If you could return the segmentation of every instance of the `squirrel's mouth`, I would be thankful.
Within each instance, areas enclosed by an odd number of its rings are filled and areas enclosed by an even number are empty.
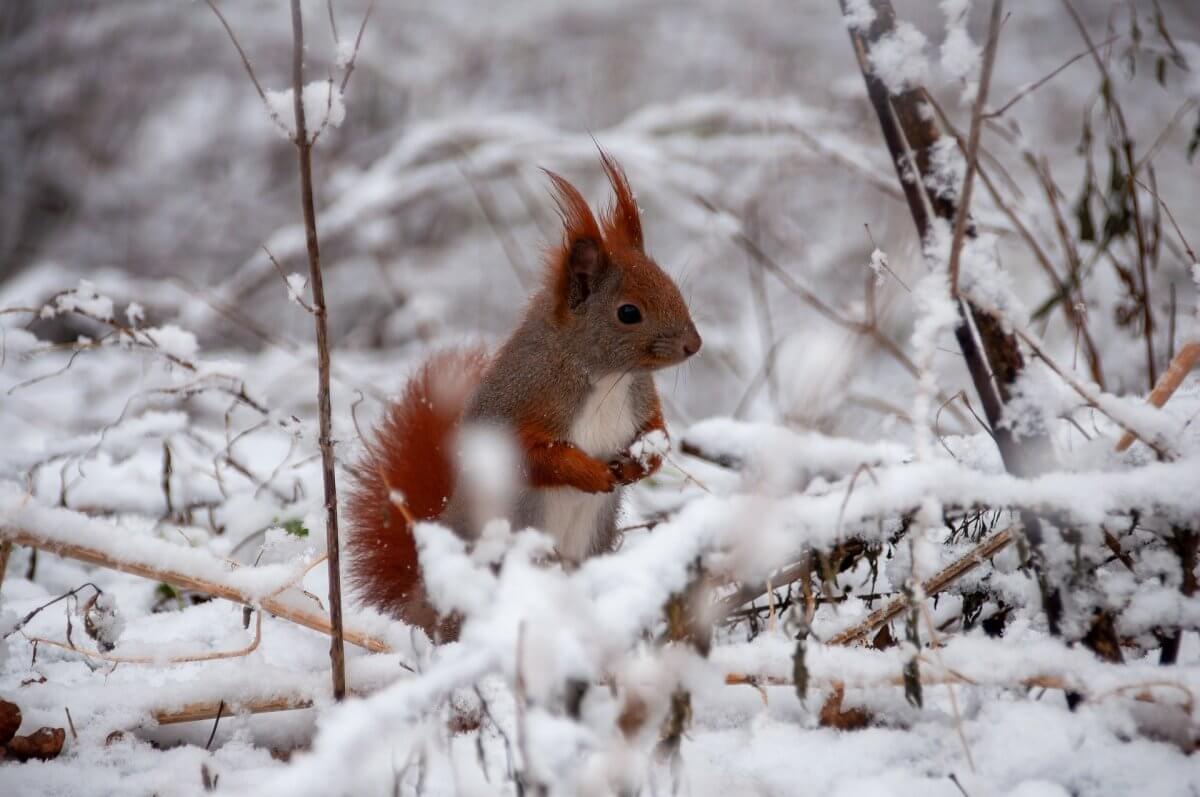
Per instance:
[[[689,325],[689,329],[682,335],[658,338],[651,345],[646,359],[643,366],[650,370],[655,370],[674,366],[682,363],[699,352],[703,342],[694,327]]]

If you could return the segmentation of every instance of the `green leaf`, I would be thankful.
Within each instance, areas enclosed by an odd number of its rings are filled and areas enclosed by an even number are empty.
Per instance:
[[[293,536],[301,538],[305,538],[309,535],[309,531],[304,524],[302,520],[298,519],[289,519],[279,524],[287,533]]]

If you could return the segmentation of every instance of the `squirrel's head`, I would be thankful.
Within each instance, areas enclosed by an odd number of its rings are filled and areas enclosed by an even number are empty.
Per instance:
[[[567,331],[586,349],[589,366],[610,372],[655,370],[679,364],[699,351],[702,343],[684,300],[674,281],[645,252],[639,209],[622,167],[602,150],[601,162],[616,197],[598,221],[577,189],[561,176],[548,171],[563,224],[563,242],[549,253],[546,290],[550,295],[552,309],[550,323]]]

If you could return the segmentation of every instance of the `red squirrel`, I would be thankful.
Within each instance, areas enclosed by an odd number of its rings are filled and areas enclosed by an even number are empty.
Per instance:
[[[533,295],[516,330],[492,357],[477,350],[442,353],[429,360],[408,384],[401,398],[390,406],[355,470],[356,480],[348,502],[350,574],[365,602],[444,639],[456,637],[458,623],[440,618],[425,597],[411,523],[437,519],[469,539],[468,510],[456,496],[455,439],[462,424],[501,426],[516,441],[521,457],[520,487],[510,517],[514,528],[537,527],[551,536],[563,562],[575,563],[614,547],[621,488],[654,473],[661,463],[657,456],[632,457],[629,447],[642,436],[665,426],[652,372],[681,363],[699,351],[702,342],[676,283],[646,254],[639,211],[623,168],[603,151],[600,160],[616,197],[598,221],[579,191],[564,178],[547,170],[563,226],[562,242],[547,253],[543,286]]]

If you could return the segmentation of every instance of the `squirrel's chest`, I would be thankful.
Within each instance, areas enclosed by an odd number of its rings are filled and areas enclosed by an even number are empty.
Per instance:
[[[615,493],[588,493],[572,488],[565,487],[542,490],[542,528],[554,538],[560,555],[568,561],[579,562],[594,552],[598,538],[608,539],[615,520],[618,498]],[[594,386],[577,412],[570,429],[568,440],[589,455],[606,461],[625,449],[635,436],[638,424],[631,398],[631,375],[616,375],[601,380]]]
[[[602,378],[594,385],[576,414],[571,426],[568,439],[576,446],[591,456],[605,459],[613,456],[630,444],[637,430],[638,424],[632,403],[631,389],[633,378],[631,374],[615,374]]]

